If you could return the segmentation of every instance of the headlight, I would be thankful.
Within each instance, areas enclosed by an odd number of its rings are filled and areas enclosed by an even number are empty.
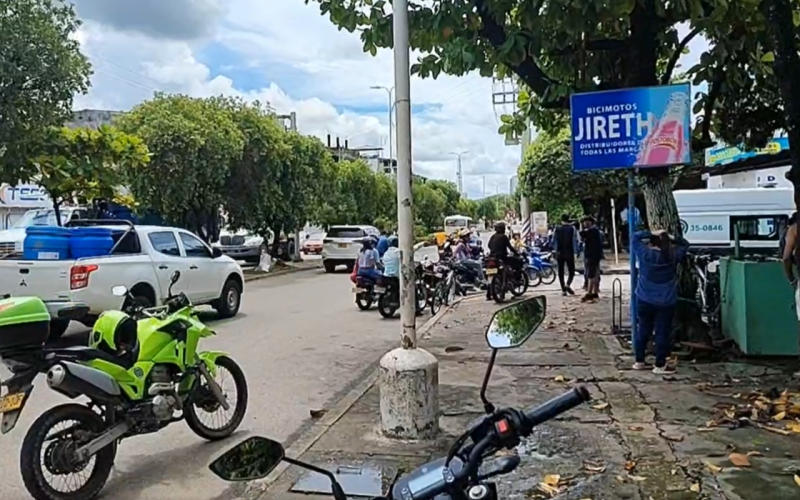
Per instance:
[[[263,238],[258,237],[254,237],[245,240],[244,245],[249,247],[252,246],[259,246],[263,243]]]

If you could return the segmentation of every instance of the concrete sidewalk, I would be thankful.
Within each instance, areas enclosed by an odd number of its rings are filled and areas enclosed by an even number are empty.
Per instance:
[[[498,406],[524,407],[544,401],[579,383],[587,385],[596,401],[539,427],[517,450],[524,461],[515,472],[497,479],[500,498],[586,500],[673,500],[694,499],[743,500],[786,500],[800,498],[800,424],[786,423],[800,417],[800,395],[786,372],[764,365],[742,363],[680,364],[677,374],[667,377],[629,370],[633,361],[625,342],[609,333],[610,298],[591,304],[580,304],[579,298],[547,293],[548,316],[540,331],[522,348],[499,352],[487,397]],[[304,443],[302,459],[319,465],[373,467],[383,471],[387,488],[393,478],[432,458],[442,456],[450,444],[483,409],[478,394],[489,353],[483,331],[497,305],[473,298],[463,301],[423,336],[421,344],[440,359],[441,437],[435,442],[395,442],[382,437],[379,430],[379,388],[368,381],[362,396],[353,398],[354,404],[321,435]],[[300,499],[300,495],[289,491],[295,480],[305,472],[291,468],[270,482],[251,483],[246,490],[237,491],[239,498]],[[286,453],[299,452],[295,445]]]

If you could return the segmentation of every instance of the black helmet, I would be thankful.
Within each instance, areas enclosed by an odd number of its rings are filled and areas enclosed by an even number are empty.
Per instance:
[[[397,236],[390,236],[388,239],[388,243],[389,247],[398,247],[399,245],[399,240]]]
[[[506,224],[503,221],[499,221],[494,224],[494,228],[496,232],[501,233],[505,233],[506,228]]]

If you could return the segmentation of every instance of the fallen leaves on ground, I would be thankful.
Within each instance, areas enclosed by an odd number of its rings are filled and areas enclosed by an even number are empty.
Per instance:
[[[787,390],[780,392],[776,389],[766,392],[754,391],[744,395],[738,393],[730,395],[718,394],[708,390],[709,386],[700,384],[696,388],[711,395],[743,400],[743,403],[733,404],[726,402],[720,402],[714,405],[714,418],[706,423],[707,428],[723,426],[738,427],[745,425],[751,425],[778,434],[787,436],[795,433],[800,434],[800,393],[792,393]]]
[[[565,376],[563,375],[558,375],[554,377],[554,381],[557,382],[567,382],[567,380]]]
[[[607,408],[608,408],[609,404],[608,402],[601,402],[597,404],[591,406],[592,409],[599,410],[603,410]]]
[[[800,475],[794,475],[794,480],[797,486],[800,487]]]
[[[628,430],[636,432],[639,432],[644,430],[644,427],[640,426],[630,426],[629,425]]]
[[[690,491],[697,493],[698,493],[701,491],[701,487],[699,483],[693,483],[690,487]]]
[[[624,466],[625,470],[629,472],[633,471],[636,467],[637,463],[635,461],[631,460],[627,460]]]
[[[723,468],[709,462],[705,462],[706,467],[713,473],[716,474],[722,471],[724,469]]]
[[[589,462],[585,462],[583,466],[583,471],[589,474],[598,474],[606,472],[606,467],[599,463]]]
[[[750,461],[747,455],[739,453],[731,453],[728,458],[733,465],[737,467],[750,467],[751,465]]]

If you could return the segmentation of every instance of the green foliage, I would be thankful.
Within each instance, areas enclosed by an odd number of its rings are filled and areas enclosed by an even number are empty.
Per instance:
[[[342,161],[334,164],[318,216],[315,220],[324,225],[351,224],[375,224],[395,226],[396,222],[396,196],[394,186],[390,178],[382,174],[376,174],[364,161]]]
[[[27,179],[33,172],[21,170],[29,158],[38,154],[43,140],[46,146],[50,138],[48,127],[62,126],[71,115],[73,96],[88,89],[91,70],[88,60],[80,53],[79,43],[72,38],[80,25],[71,4],[50,0],[4,0],[0,9],[0,182],[14,184],[21,179]]]
[[[438,189],[436,184],[429,181],[424,183],[416,182],[412,184],[414,215],[417,223],[424,228],[424,232],[427,233],[443,229],[444,217],[448,214],[447,210],[448,204],[447,194]]]
[[[98,130],[88,129],[52,128],[47,131],[40,145],[40,154],[30,160],[32,180],[47,191],[54,204],[56,211],[61,203],[74,200],[87,201],[97,198],[111,199],[115,197],[118,188],[126,183],[126,175],[145,167],[149,160],[148,150],[140,138],[122,132],[113,127],[101,126]]]
[[[151,208],[162,215],[169,223],[191,230],[207,241],[214,239],[218,230],[219,210],[229,198],[227,188],[231,165],[241,157],[246,139],[230,115],[229,111],[219,100],[193,98],[182,95],[157,94],[154,99],[144,102],[117,120],[121,129],[142,138],[152,155],[149,165],[128,171],[129,186],[135,198],[143,205]]]
[[[576,214],[582,212],[581,202],[599,202],[624,195],[627,190],[627,173],[620,171],[591,172],[574,174],[571,167],[570,150],[570,132],[567,126],[555,132],[547,131],[540,132],[527,149],[523,163],[520,167],[518,174],[520,188],[531,198],[531,211],[546,211],[552,217],[557,217],[564,213]]]

